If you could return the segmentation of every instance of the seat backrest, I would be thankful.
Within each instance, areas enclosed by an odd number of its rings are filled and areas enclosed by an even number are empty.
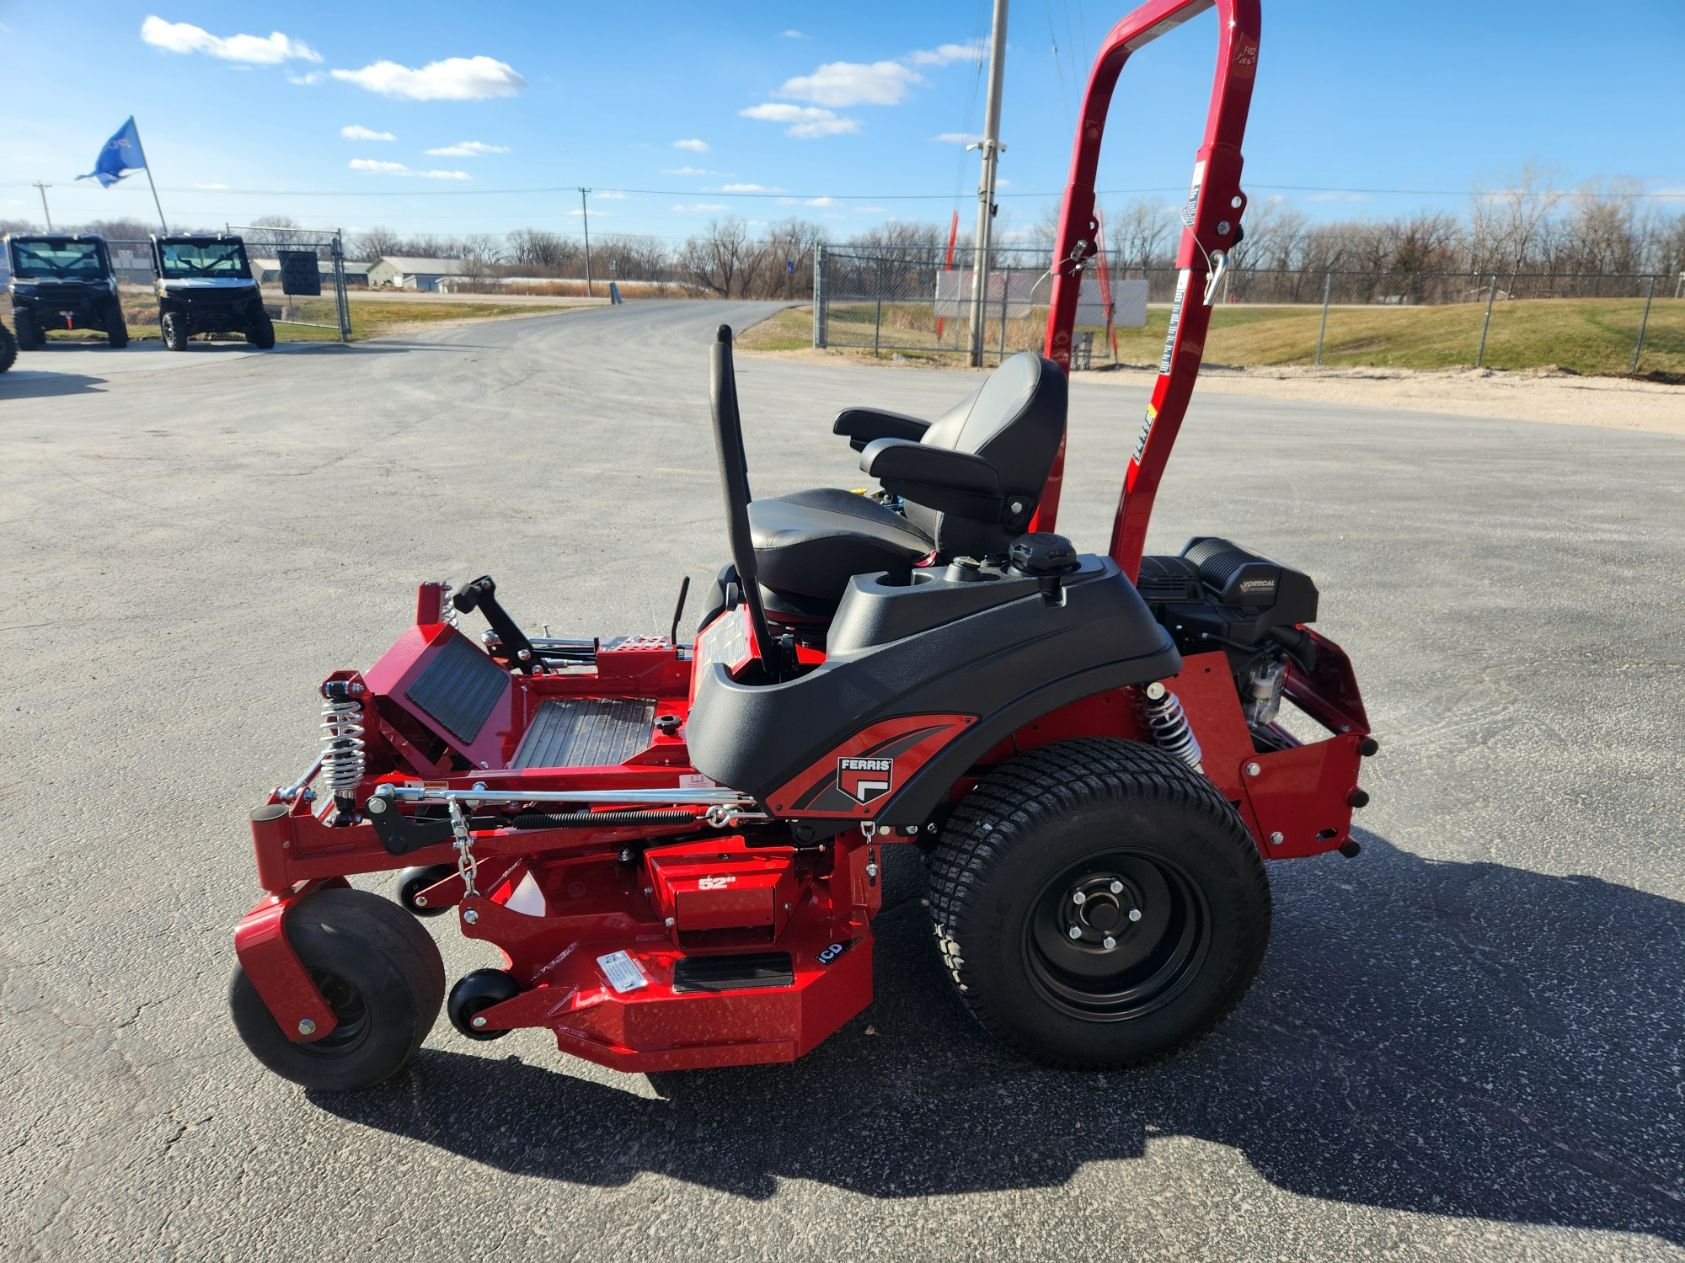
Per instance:
[[[931,423],[919,442],[987,458],[1000,474],[1002,490],[1012,497],[1024,497],[1031,506],[1038,499],[1065,434],[1068,399],[1066,374],[1059,365],[1032,352],[1023,352],[1006,359],[972,395]],[[941,547],[944,514],[906,500],[904,508],[907,519],[928,534]]]

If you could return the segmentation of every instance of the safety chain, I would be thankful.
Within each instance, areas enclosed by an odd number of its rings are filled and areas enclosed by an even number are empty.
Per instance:
[[[458,873],[465,887],[465,897],[477,896],[476,881],[478,862],[472,851],[473,841],[462,808],[456,799],[452,798],[447,803],[454,838]]]

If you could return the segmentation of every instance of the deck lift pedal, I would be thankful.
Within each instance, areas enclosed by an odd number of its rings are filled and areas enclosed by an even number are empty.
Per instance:
[[[963,1003],[996,1037],[1046,1064],[1111,1067],[1158,1057],[1211,1029],[1243,995],[1263,957],[1271,918],[1265,861],[1357,849],[1349,834],[1361,758],[1376,751],[1348,658],[1312,627],[1320,596],[1309,577],[1219,537],[1197,537],[1176,556],[1143,557],[1147,518],[1200,365],[1214,290],[1241,231],[1240,146],[1258,59],[1258,0],[1220,0],[1213,98],[1183,217],[1177,290],[1158,380],[1127,470],[1108,552],[1083,553],[1054,531],[1063,477],[1067,371],[1081,276],[1096,254],[1095,171],[1113,88],[1128,57],[1214,0],[1152,0],[1110,32],[1087,84],[1061,216],[1045,354],[1011,356],[969,397],[933,422],[872,408],[848,408],[836,421],[880,495],[821,488],[761,501],[751,495],[727,328],[713,344],[713,416],[731,551],[692,644],[671,635],[572,639],[524,634],[492,581],[420,584],[412,624],[371,668],[336,671],[321,685],[323,755],[302,777],[273,791],[250,820],[263,899],[238,925],[231,1009],[241,1038],[270,1069],[315,1089],[356,1089],[384,1080],[415,1054],[443,1005],[461,1034],[482,1041],[541,1027],[568,1053],[631,1072],[789,1061],[810,1050],[869,1004],[885,847],[911,844],[927,851],[934,936]],[[450,988],[424,919],[446,915],[489,959]],[[348,877],[396,872],[395,900],[349,887]],[[472,613],[490,625],[478,644],[459,623]]]

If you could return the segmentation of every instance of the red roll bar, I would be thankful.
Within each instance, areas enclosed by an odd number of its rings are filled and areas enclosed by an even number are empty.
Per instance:
[[[1082,106],[1054,254],[1054,278],[1044,354],[1068,368],[1072,333],[1084,266],[1096,252],[1094,184],[1103,133],[1116,80],[1133,52],[1216,4],[1220,25],[1212,97],[1202,144],[1196,157],[1176,262],[1180,272],[1167,337],[1151,402],[1124,479],[1109,551],[1131,580],[1137,575],[1156,490],[1186,409],[1200,366],[1215,288],[1236,239],[1246,200],[1240,189],[1241,147],[1256,69],[1260,24],[1259,0],[1150,0],[1118,23],[1109,34],[1093,67]],[[1056,520],[1065,455],[1061,446],[1041,498],[1034,529],[1052,530]]]

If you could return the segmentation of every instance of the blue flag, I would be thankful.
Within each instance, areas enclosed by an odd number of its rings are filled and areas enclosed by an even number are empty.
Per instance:
[[[99,154],[93,171],[77,178],[95,178],[104,187],[109,187],[131,172],[146,168],[146,162],[134,120],[132,115],[105,144]]]

